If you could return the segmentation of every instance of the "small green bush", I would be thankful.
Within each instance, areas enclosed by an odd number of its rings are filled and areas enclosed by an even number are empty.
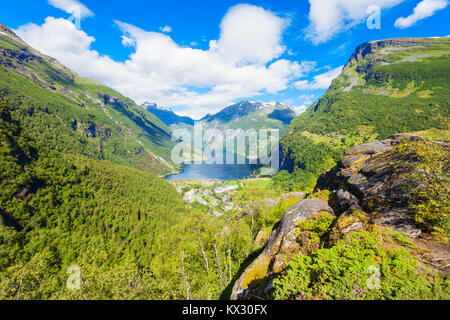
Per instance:
[[[418,267],[418,263],[409,252],[403,249],[390,249],[385,247],[381,233],[364,231],[350,234],[331,248],[317,250],[309,256],[299,255],[291,262],[283,275],[274,280],[274,299],[335,299],[339,300],[370,299],[450,299],[449,285],[450,283],[447,277],[442,278],[432,272],[428,274]]]

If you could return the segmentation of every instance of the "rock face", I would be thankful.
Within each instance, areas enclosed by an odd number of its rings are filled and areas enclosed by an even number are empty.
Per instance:
[[[286,211],[277,229],[272,232],[263,251],[249,266],[235,283],[230,299],[246,299],[270,297],[273,277],[282,272],[293,258],[300,253],[305,254],[308,250],[302,240],[302,232],[299,226],[299,222],[316,217],[318,213],[326,211],[337,217],[322,244],[326,246],[329,241],[337,241],[347,234],[354,231],[367,230],[374,224],[404,232],[412,238],[417,238],[422,233],[414,220],[414,211],[409,206],[408,196],[405,192],[405,184],[419,184],[419,181],[411,181],[410,174],[411,163],[416,161],[409,156],[398,152],[395,147],[405,139],[414,141],[425,140],[421,136],[409,134],[397,134],[385,140],[366,143],[348,150],[342,160],[333,169],[319,177],[315,192],[329,191],[331,195],[328,202],[321,199],[307,199],[299,201]],[[264,233],[258,235],[258,245],[262,244]]]
[[[263,296],[271,291],[272,285],[270,276],[278,273],[284,269],[289,261],[300,251],[300,245],[297,240],[297,224],[301,221],[305,220],[318,213],[326,211],[326,212],[333,213],[332,209],[327,202],[321,199],[305,199],[298,202],[286,211],[277,229],[273,231],[269,238],[267,246],[263,251],[253,262],[235,283],[231,297],[232,300],[250,298],[253,296]]]
[[[375,53],[381,49],[389,50],[393,51],[397,49],[413,47],[417,47],[418,45],[426,47],[432,45],[426,41],[428,39],[414,38],[400,38],[398,39],[393,39],[373,41],[368,42],[364,43],[357,47],[350,59],[350,61],[353,60],[360,61],[367,58],[367,56]],[[379,57],[373,57],[376,59],[371,59],[369,64],[364,69],[360,67],[356,70],[359,72],[363,71],[364,72],[370,67],[369,65],[377,61],[387,62]]]
[[[420,236],[420,230],[415,223],[412,210],[408,205],[408,196],[405,192],[405,184],[411,182],[407,181],[408,173],[406,163],[413,161],[393,148],[405,139],[416,141],[425,139],[411,134],[397,134],[386,140],[366,143],[351,149],[346,152],[344,157],[335,168],[321,176],[315,190],[332,190],[337,206],[338,213],[350,214],[357,209],[371,214],[374,223],[401,231],[412,237]]]
[[[111,130],[107,128],[103,128],[103,126],[91,122],[87,122],[79,121],[75,120],[72,124],[72,129],[79,132],[85,137],[94,138],[98,137],[102,140],[107,140],[111,138],[112,134]]]

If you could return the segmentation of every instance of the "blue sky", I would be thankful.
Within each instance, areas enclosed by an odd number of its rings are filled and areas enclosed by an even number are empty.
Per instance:
[[[397,37],[417,37],[448,36],[450,32],[448,0],[273,0],[244,2],[240,1],[200,0],[185,1],[95,0],[35,0],[31,1],[9,1],[2,4],[3,9],[0,13],[0,21],[15,30],[24,40],[44,53],[56,58],[79,74],[100,80],[140,103],[147,101],[173,108],[178,113],[198,118],[208,113],[214,113],[230,103],[242,100],[278,100],[291,105],[301,112],[324,93],[333,78],[337,76],[357,45],[367,41]],[[366,10],[375,4],[381,11],[381,29],[368,29],[367,20],[374,22],[372,12]],[[68,21],[74,14],[80,17],[79,30],[74,20]]]

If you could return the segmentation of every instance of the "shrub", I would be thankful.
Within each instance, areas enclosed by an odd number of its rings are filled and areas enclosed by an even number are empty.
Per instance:
[[[418,263],[409,252],[403,249],[394,249],[386,247],[380,231],[363,231],[350,234],[331,248],[318,250],[308,256],[304,255],[299,255],[291,262],[283,275],[274,280],[274,299],[283,299],[370,299],[450,299],[448,288],[450,279],[440,277],[427,269],[428,274],[418,268]]]

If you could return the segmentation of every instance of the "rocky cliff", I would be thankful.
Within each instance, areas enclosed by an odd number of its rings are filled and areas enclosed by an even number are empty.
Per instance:
[[[323,198],[304,199],[292,206],[285,214],[277,227],[273,231],[264,250],[242,274],[235,283],[231,297],[233,299],[271,298],[274,279],[283,273],[289,262],[298,254],[307,255],[317,249],[330,247],[338,240],[353,232],[366,230],[370,230],[375,226],[384,229],[400,232],[427,249],[428,263],[449,273],[450,245],[429,243],[430,238],[415,221],[415,209],[411,206],[407,192],[412,187],[422,185],[423,181],[413,179],[410,172],[417,167],[418,159],[410,154],[400,152],[398,146],[404,143],[414,143],[427,140],[414,134],[396,134],[385,140],[364,143],[345,152],[344,156],[334,168],[319,177],[313,196],[318,196]],[[331,228],[324,230],[320,239],[312,240],[313,229],[305,228],[309,221],[324,219],[330,222]],[[448,145],[440,141],[434,143],[448,150]]]

